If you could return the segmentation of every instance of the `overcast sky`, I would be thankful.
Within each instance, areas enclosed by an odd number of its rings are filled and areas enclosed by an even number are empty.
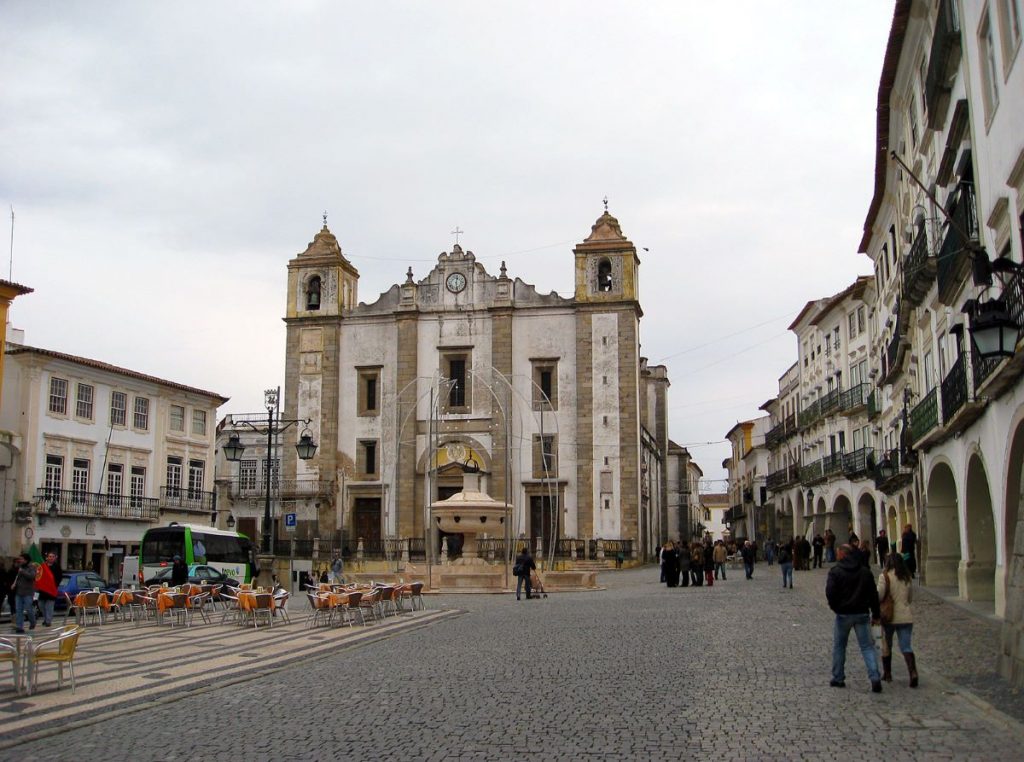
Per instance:
[[[688,447],[709,479],[724,477],[725,432],[777,392],[777,377],[796,359],[796,341],[785,328],[807,300],[838,292],[871,267],[856,250],[872,190],[876,97],[893,0],[737,2],[289,2],[67,3],[5,0],[0,6],[0,192],[9,237],[11,205],[15,214],[12,279],[36,289],[13,306],[10,319],[32,345],[91,357],[231,396],[219,413],[260,410],[263,389],[283,383],[286,263],[314,237],[326,209],[328,224],[361,274],[359,297],[369,303],[412,268],[422,278],[453,241],[452,229],[493,275],[506,259],[510,275],[569,297],[573,289],[573,245],[588,235],[605,195],[625,234],[641,248],[642,352],[670,374],[670,436]]]

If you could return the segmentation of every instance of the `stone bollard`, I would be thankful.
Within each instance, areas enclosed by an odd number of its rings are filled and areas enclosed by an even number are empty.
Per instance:
[[[638,558],[638,543],[634,541],[631,545],[631,554],[632,560],[636,561]]]
[[[536,545],[535,558],[543,558],[543,542],[542,538],[539,534],[536,541]]]
[[[570,540],[571,556],[571,560],[576,563],[577,560],[577,546],[575,540]]]
[[[442,538],[441,553],[441,564],[448,564],[448,543],[447,536]]]
[[[602,539],[597,539],[597,548],[596,552],[598,560],[604,560],[605,558],[604,543]]]
[[[402,542],[401,562],[403,566],[407,566],[409,563],[409,542]]]
[[[357,562],[361,565],[364,559],[364,543],[363,538],[360,537],[357,542],[356,557]]]

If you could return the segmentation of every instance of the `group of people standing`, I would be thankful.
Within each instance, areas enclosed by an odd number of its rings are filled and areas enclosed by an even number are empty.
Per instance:
[[[666,542],[659,551],[661,575],[660,581],[671,587],[684,586],[712,586],[716,580],[726,581],[726,565],[730,555],[729,549],[723,540],[712,541],[709,537],[703,543],[695,542],[688,546],[684,542],[677,545],[671,541]],[[752,578],[755,555],[755,548],[750,541],[745,541],[739,552],[743,559],[747,580]]]
[[[2,576],[5,593],[0,599],[0,609],[3,599],[7,599],[15,625],[15,633],[24,633],[25,620],[29,621],[29,630],[36,628],[35,596],[38,592],[39,603],[42,613],[44,626],[52,626],[55,605],[58,594],[58,587],[63,576],[63,572],[56,554],[50,551],[41,564],[34,563],[29,555],[24,553],[16,557],[9,569],[0,564],[0,576]]]

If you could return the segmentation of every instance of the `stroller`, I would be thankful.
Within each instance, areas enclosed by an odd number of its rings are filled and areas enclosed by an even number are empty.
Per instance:
[[[531,593],[532,597],[540,597],[547,598],[548,596],[543,583],[542,578],[539,572],[533,569],[530,576],[531,578]]]

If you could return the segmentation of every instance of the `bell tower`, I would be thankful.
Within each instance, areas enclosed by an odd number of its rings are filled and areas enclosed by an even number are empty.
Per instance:
[[[306,249],[288,262],[286,313],[286,349],[284,418],[311,419],[310,429],[319,446],[315,458],[300,462],[291,443],[301,433],[289,431],[282,443],[282,478],[286,480],[306,479],[329,483],[337,480],[339,441],[339,398],[340,376],[339,359],[343,314],[357,303],[358,271],[345,257],[336,238],[327,227],[325,213],[323,226]],[[336,529],[335,495],[320,494],[318,516],[320,535],[329,537]]]
[[[575,270],[577,436],[578,534],[583,539],[618,537],[639,541],[643,535],[641,521],[639,353],[639,321],[642,314],[638,299],[638,258],[635,247],[623,234],[617,219],[608,212],[606,200],[605,210],[592,227],[590,235],[574,248]]]

